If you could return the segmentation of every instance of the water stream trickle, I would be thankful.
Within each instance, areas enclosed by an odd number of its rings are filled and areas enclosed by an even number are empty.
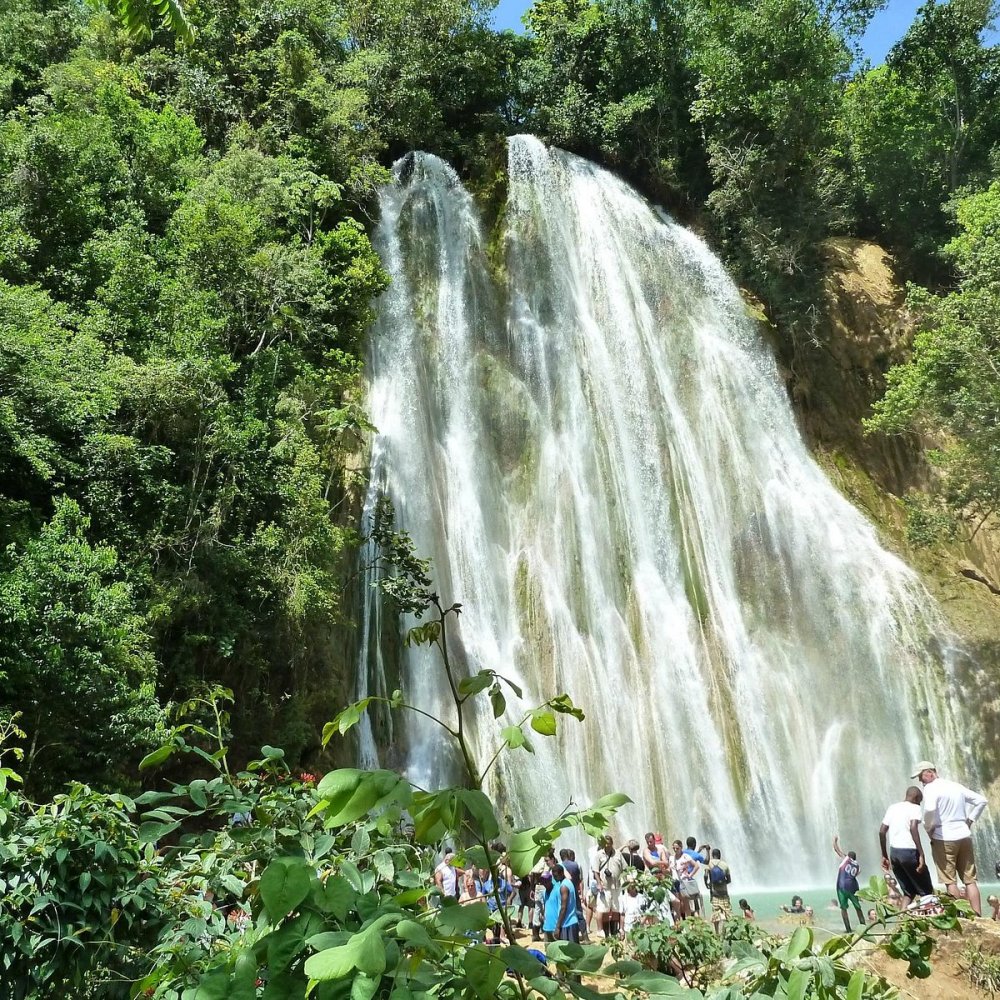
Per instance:
[[[959,778],[968,777],[965,747],[948,704],[955,643],[914,572],[881,547],[873,527],[828,483],[800,438],[773,360],[722,265],[699,239],[652,208],[625,183],[590,163],[522,136],[510,140],[504,288],[496,288],[477,208],[451,168],[432,155],[414,154],[397,165],[397,181],[383,191],[377,245],[392,279],[371,338],[371,416],[379,430],[372,468],[373,489],[387,489],[419,552],[433,559],[435,584],[445,599],[463,602],[458,654],[465,670],[496,668],[525,687],[525,700],[508,714],[564,690],[588,713],[585,724],[563,721],[558,739],[534,738],[536,755],[507,754],[496,775],[493,793],[524,823],[550,818],[572,799],[581,804],[616,789],[635,801],[620,814],[619,834],[693,835],[724,847],[743,885],[828,881],[835,829],[874,867],[876,834],[885,804],[902,796],[912,762],[929,754]],[[406,649],[400,669],[410,699],[449,715],[443,680],[433,653]],[[447,761],[440,738],[424,722],[407,722],[409,775],[422,786],[439,778]],[[377,659],[376,607],[367,607],[362,688]],[[493,750],[498,731],[486,707],[475,734],[484,760]]]

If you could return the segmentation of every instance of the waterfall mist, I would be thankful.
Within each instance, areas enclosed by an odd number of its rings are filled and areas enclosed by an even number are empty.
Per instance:
[[[877,868],[877,830],[885,805],[902,797],[913,761],[929,755],[947,775],[971,782],[969,737],[951,714],[952,660],[961,653],[915,574],[881,546],[873,528],[829,483],[803,444],[771,355],[721,264],[697,237],[659,213],[623,182],[579,157],[548,149],[532,137],[511,138],[503,262],[488,248],[476,206],[450,167],[432,155],[414,154],[396,166],[397,179],[383,193],[377,246],[394,282],[381,301],[371,347],[371,417],[376,427],[371,490],[387,490],[419,553],[431,558],[437,591],[464,607],[455,641],[462,670],[496,669],[524,686],[525,702],[508,707],[508,725],[524,708],[564,690],[588,713],[584,724],[564,719],[554,740],[530,733],[537,754],[504,754],[491,791],[521,823],[551,818],[570,800],[583,804],[611,790],[633,798],[615,825],[620,837],[660,829],[666,838],[691,834],[722,847],[741,886],[825,883],[833,879],[832,833],[859,852],[867,876]],[[452,711],[439,665],[432,651],[394,650],[409,699],[447,718]],[[409,776],[423,786],[440,779],[450,764],[444,741],[427,721],[407,719],[404,737]],[[362,693],[384,678],[382,608],[368,589],[359,682]],[[482,760],[492,754],[500,732],[485,703],[474,734]],[[367,728],[362,746],[370,764],[376,747]]]

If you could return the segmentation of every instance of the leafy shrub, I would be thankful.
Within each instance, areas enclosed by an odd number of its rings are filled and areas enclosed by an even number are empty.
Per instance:
[[[967,975],[973,986],[991,996],[995,996],[1000,993],[1000,955],[985,953],[980,945],[969,944],[963,952],[961,958]]]
[[[722,942],[709,923],[694,916],[673,926],[664,922],[636,927],[628,934],[628,944],[639,961],[651,969],[683,978],[690,986],[704,986],[718,978],[723,952]]]
[[[779,942],[778,938],[764,929],[760,924],[747,920],[741,916],[735,916],[722,924],[720,935],[724,953],[729,958],[739,951],[741,946],[747,945],[759,948],[763,950],[776,948]]]

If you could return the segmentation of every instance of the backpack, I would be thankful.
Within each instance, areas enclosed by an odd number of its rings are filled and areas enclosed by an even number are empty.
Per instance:
[[[728,883],[730,880],[730,874],[724,870],[719,864],[713,864],[709,871],[709,876],[711,883],[716,884]]]

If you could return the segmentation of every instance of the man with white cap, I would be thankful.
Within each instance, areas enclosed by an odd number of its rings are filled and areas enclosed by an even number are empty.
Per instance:
[[[977,915],[981,915],[981,903],[970,828],[986,808],[987,801],[984,796],[957,783],[939,777],[935,763],[924,760],[915,765],[912,778],[920,781],[924,788],[922,808],[924,825],[931,840],[932,854],[941,879],[946,885],[948,893],[954,897],[967,899]],[[960,881],[963,889],[957,888]]]

